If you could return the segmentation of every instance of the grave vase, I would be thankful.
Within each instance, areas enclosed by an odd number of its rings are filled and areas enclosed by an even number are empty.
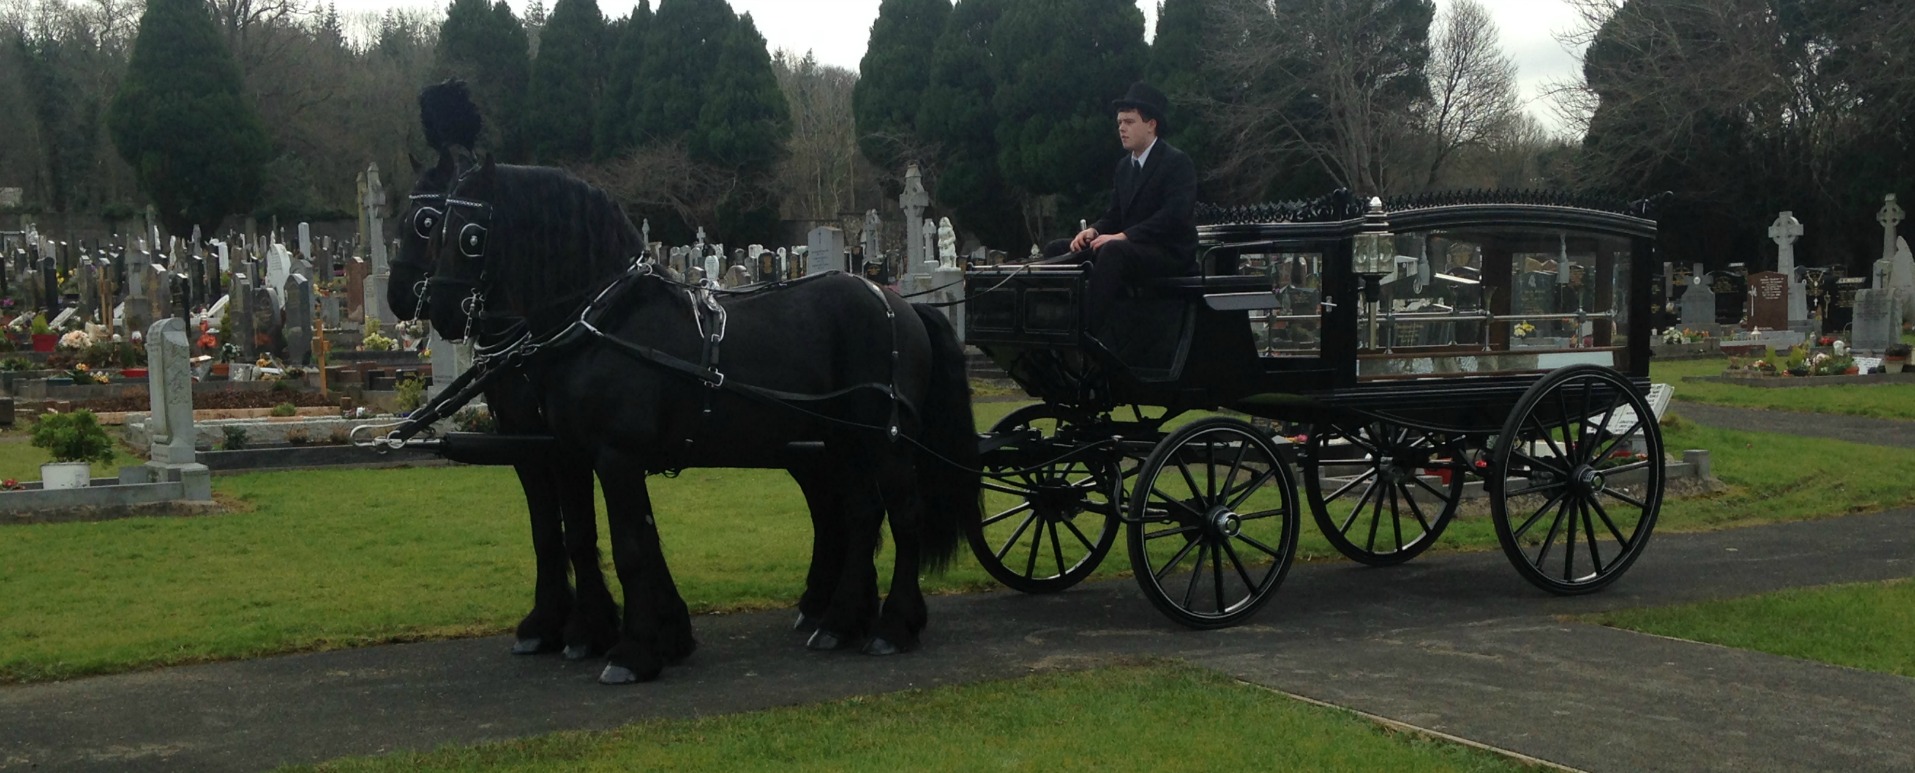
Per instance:
[[[86,462],[56,462],[41,465],[43,489],[49,490],[82,488],[89,486],[91,477],[90,464]]]
[[[32,351],[39,353],[49,353],[55,350],[59,337],[57,333],[36,333],[31,335]]]

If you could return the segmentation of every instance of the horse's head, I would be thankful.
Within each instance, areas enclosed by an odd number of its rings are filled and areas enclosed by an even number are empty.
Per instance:
[[[443,200],[444,207],[436,229],[428,229],[424,253],[430,267],[425,303],[432,326],[447,340],[463,340],[473,331],[495,281],[497,256],[488,252],[498,168],[489,156],[479,160],[465,156],[455,160],[452,178]]]
[[[415,164],[416,183],[408,197],[408,209],[401,223],[399,252],[389,265],[390,279],[387,302],[396,315],[402,320],[425,319],[430,311],[426,280],[430,274],[432,257],[428,252],[428,244],[443,224],[446,195],[456,173],[453,152],[441,152],[437,163],[430,167]]]

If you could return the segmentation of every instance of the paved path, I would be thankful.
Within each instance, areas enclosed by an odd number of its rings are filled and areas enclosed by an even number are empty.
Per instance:
[[[1915,770],[1915,680],[1566,622],[1563,615],[1743,595],[1777,588],[1915,576],[1915,509],[1826,521],[1660,537],[1621,583],[1594,597],[1556,598],[1532,590],[1496,552],[1442,555],[1385,571],[1335,563],[1298,567],[1272,604],[1248,625],[1212,633],[1183,630],[1157,614],[1129,582],[1093,583],[1054,597],[1003,592],[934,598],[926,649],[894,659],[805,652],[785,612],[700,618],[700,653],[653,684],[613,689],[594,684],[598,665],[508,656],[503,638],[402,645],[189,667],[0,689],[0,769],[222,771],[517,737],[566,729],[601,729],[650,718],[735,712],[913,688],[1023,676],[1036,669],[1084,667],[1136,656],[1179,657],[1248,681],[1590,771],[1679,770]]]
[[[1669,410],[1683,418],[1708,426],[1827,438],[1866,444],[1910,448],[1915,448],[1915,421],[1729,407],[1690,402],[1676,401]]]

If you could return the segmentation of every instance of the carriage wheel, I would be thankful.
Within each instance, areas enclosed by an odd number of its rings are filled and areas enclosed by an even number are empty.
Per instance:
[[[1520,574],[1540,588],[1564,595],[1592,592],[1612,583],[1638,558],[1649,539],[1659,513],[1664,484],[1663,449],[1659,427],[1647,402],[1617,371],[1596,365],[1573,365],[1553,371],[1534,384],[1519,401],[1500,434],[1486,475],[1491,497],[1492,517],[1501,545]]]
[[[967,537],[980,564],[998,581],[1024,593],[1053,593],[1067,589],[1090,575],[1107,555],[1117,536],[1120,476],[1116,456],[1100,449],[1071,455],[1073,429],[1083,423],[1074,412],[1046,403],[1021,407],[998,422],[990,431],[994,436],[1024,434],[1036,442],[1022,452],[989,453],[984,463],[987,516],[967,527]]]
[[[1234,625],[1248,618],[1271,597],[1292,563],[1296,547],[1299,518],[1296,487],[1291,473],[1267,435],[1237,419],[1209,418],[1186,425],[1160,442],[1141,466],[1129,502],[1128,540],[1132,565],[1142,591],[1160,611],[1183,625],[1206,629]]]
[[[1468,467],[1462,440],[1378,421],[1357,425],[1317,425],[1309,435],[1301,462],[1301,471],[1313,516],[1328,541],[1343,555],[1368,565],[1387,566],[1405,562],[1432,546],[1455,515]],[[1442,469],[1445,475],[1425,477],[1425,470]]]

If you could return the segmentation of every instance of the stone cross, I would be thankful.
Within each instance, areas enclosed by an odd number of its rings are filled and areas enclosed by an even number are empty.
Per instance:
[[[147,427],[151,460],[161,464],[191,464],[195,462],[190,346],[185,321],[175,317],[169,317],[152,323],[145,341],[149,363],[149,394],[152,413]]]
[[[916,273],[921,263],[932,256],[926,254],[923,213],[930,203],[930,197],[923,184],[921,169],[914,163],[907,168],[903,192],[898,201],[906,217],[907,272]]]
[[[1893,259],[1895,250],[1895,241],[1897,234],[1897,227],[1905,218],[1905,212],[1898,206],[1896,194],[1886,194],[1883,207],[1878,211],[1877,220],[1884,228],[1883,252],[1881,257]]]
[[[1782,211],[1768,230],[1768,234],[1778,247],[1777,272],[1788,277],[1787,302],[1787,319],[1790,330],[1807,329],[1806,290],[1801,281],[1795,277],[1794,245],[1805,233],[1803,225],[1792,215],[1792,211]]]

